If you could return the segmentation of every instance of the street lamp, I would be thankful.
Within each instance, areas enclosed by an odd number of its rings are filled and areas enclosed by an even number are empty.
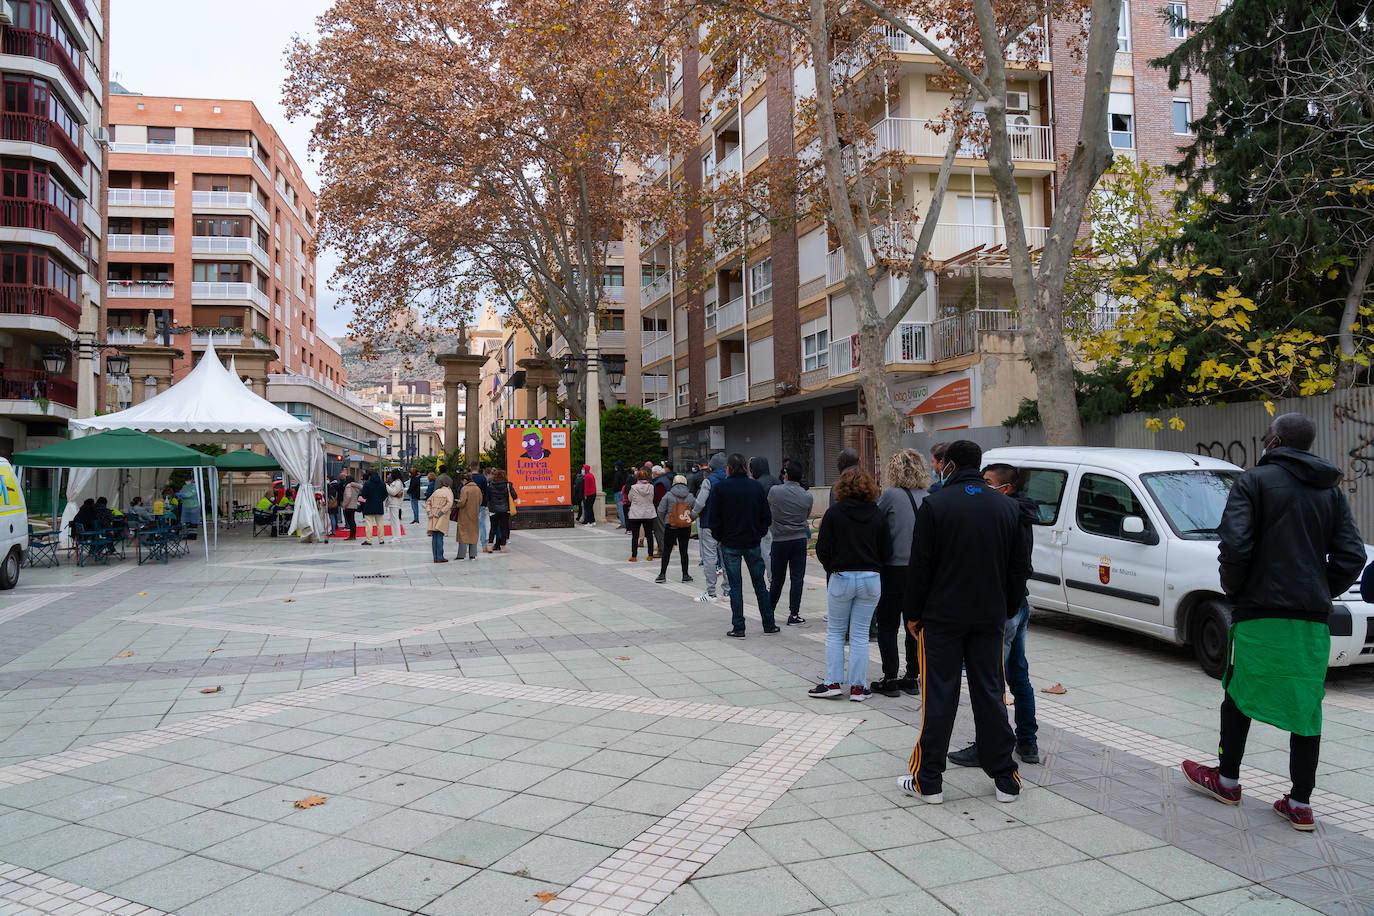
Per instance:
[[[68,360],[67,354],[59,350],[51,350],[44,354],[42,359],[45,371],[50,376],[55,376],[62,375],[65,371]]]

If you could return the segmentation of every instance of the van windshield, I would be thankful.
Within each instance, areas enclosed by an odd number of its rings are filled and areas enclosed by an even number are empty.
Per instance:
[[[1141,476],[1148,491],[1177,535],[1184,538],[1201,540],[1218,538],[1216,532],[1231,488],[1239,475],[1238,471],[1215,470],[1191,470],[1148,474]]]

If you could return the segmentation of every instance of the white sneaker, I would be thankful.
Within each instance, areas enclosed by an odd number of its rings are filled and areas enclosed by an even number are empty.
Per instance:
[[[693,600],[698,603],[714,603],[719,600],[717,596],[706,593]]]
[[[898,778],[899,787],[903,793],[909,796],[917,798],[928,804],[937,805],[942,804],[943,800],[943,793],[935,793],[927,795],[920,794],[915,785],[915,780],[913,776],[909,774]]]

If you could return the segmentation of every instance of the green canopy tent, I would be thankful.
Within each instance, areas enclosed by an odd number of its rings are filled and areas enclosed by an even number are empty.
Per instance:
[[[35,467],[55,470],[53,506],[57,504],[56,494],[60,489],[62,470],[87,469],[102,472],[136,469],[191,469],[199,501],[203,508],[208,472],[205,468],[213,466],[213,458],[198,451],[132,429],[116,429],[80,438],[67,440],[16,454],[12,463],[16,468]],[[123,488],[123,475],[107,477],[102,473],[96,478],[111,489]],[[209,555],[209,538],[206,521],[206,512],[201,511],[202,532],[207,560]]]
[[[217,470],[225,473],[229,480],[228,495],[228,504],[230,508],[230,525],[234,524],[233,472],[272,471],[280,471],[282,466],[276,459],[269,455],[264,456],[245,448],[214,457],[214,464]]]

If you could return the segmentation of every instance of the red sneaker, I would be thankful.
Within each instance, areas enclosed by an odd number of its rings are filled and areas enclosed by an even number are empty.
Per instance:
[[[1286,795],[1274,803],[1273,808],[1281,816],[1287,819],[1296,830],[1308,832],[1315,830],[1315,824],[1312,810],[1310,806],[1304,807],[1295,807],[1290,802],[1289,796]]]
[[[1237,785],[1229,789],[1222,786],[1218,768],[1204,766],[1190,760],[1185,760],[1181,766],[1184,776],[1194,787],[1227,805],[1238,806],[1241,800],[1241,787]]]

